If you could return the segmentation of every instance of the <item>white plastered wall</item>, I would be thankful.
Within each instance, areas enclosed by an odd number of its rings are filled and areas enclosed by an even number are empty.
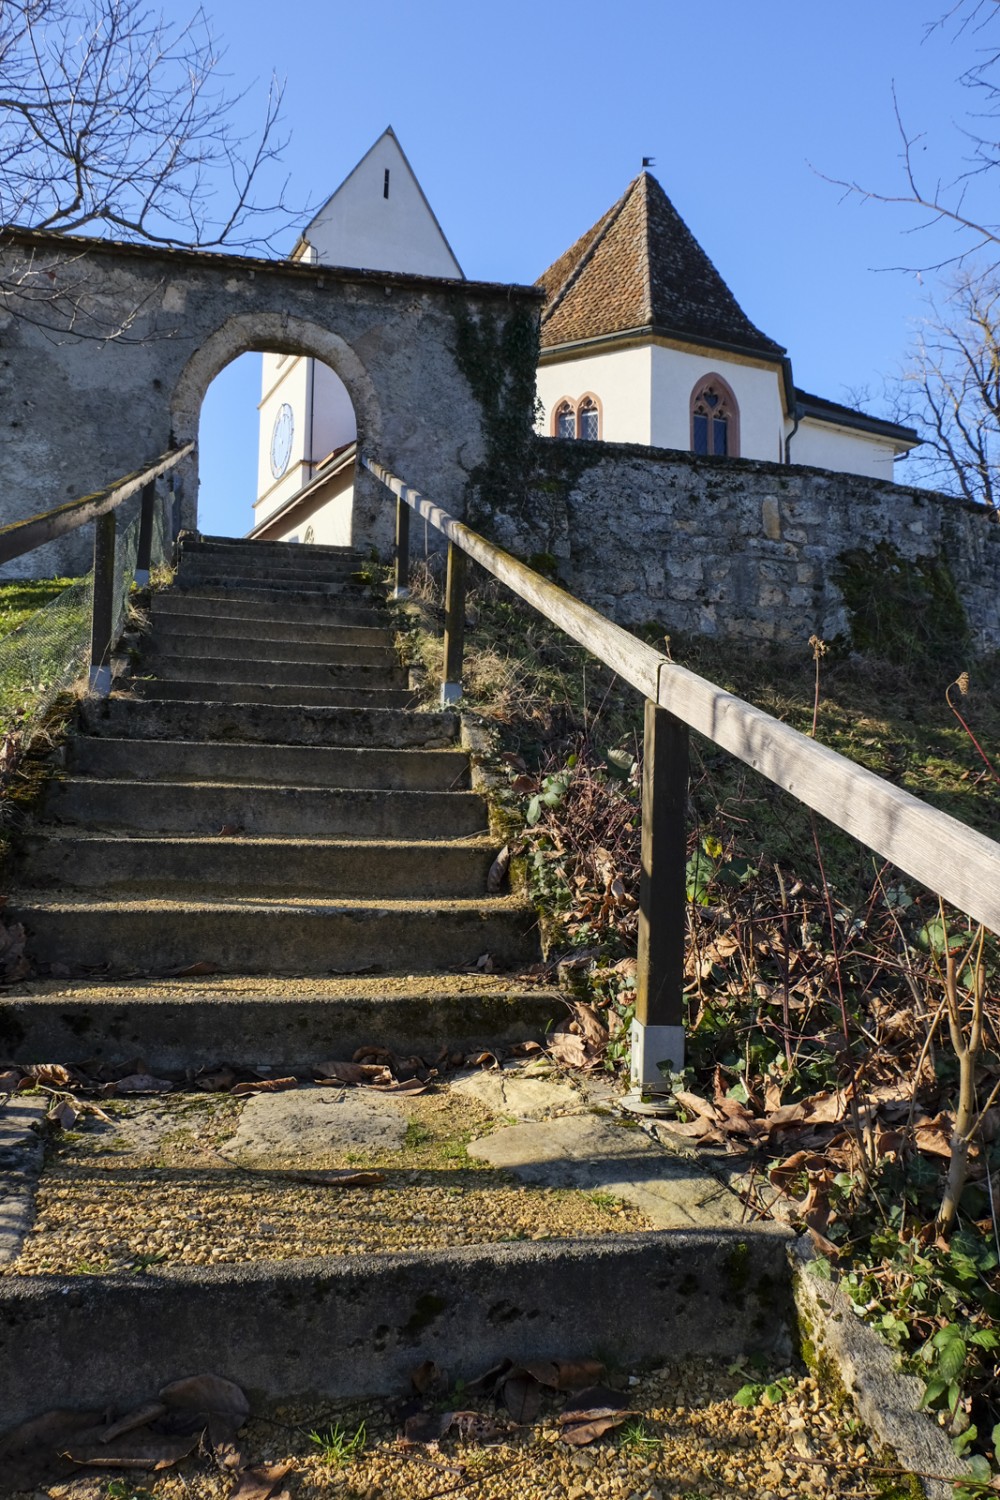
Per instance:
[[[651,444],[658,447],[691,451],[690,399],[696,384],[709,374],[716,373],[725,380],[732,390],[739,408],[739,457],[777,462],[783,461],[784,420],[781,399],[780,372],[778,368],[739,363],[720,354],[702,354],[653,344],[651,351],[652,359]]]
[[[651,352],[648,346],[615,351],[540,365],[537,374],[536,391],[542,407],[537,430],[545,436],[552,436],[552,412],[565,397],[576,403],[584,394],[593,393],[600,401],[602,412],[601,438],[606,441],[648,444],[656,440],[651,436]]]
[[[305,234],[319,261],[329,264],[460,279],[463,274],[394,136],[387,132],[379,139],[311,223]],[[388,198],[385,194],[385,171],[389,172]]]
[[[353,484],[353,470],[348,469],[345,474],[338,477],[320,490],[297,510],[294,519],[284,524],[279,523],[268,535],[267,540],[309,542],[317,545],[338,546],[349,546],[352,540]]]
[[[258,495],[255,505],[254,524],[258,525],[309,481],[317,465],[339,447],[357,438],[356,418],[349,393],[337,374],[327,365],[305,357],[268,354],[262,356],[262,397],[259,410]],[[272,433],[279,410],[286,402],[292,409],[294,426],[291,457],[283,475],[275,481],[270,462]]]
[[[830,423],[804,418],[791,440],[789,454],[791,463],[823,468],[838,472],[860,475],[893,481],[894,449],[888,440]]]

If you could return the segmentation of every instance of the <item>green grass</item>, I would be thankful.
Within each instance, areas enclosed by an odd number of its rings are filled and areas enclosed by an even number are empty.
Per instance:
[[[325,1429],[316,1430],[309,1432],[309,1439],[319,1450],[321,1459],[330,1466],[336,1468],[344,1467],[352,1462],[364,1449],[367,1441],[365,1425],[363,1421],[353,1435],[349,1435],[347,1429],[338,1422]]]
[[[16,580],[0,583],[0,638],[13,632],[35,612],[55,598],[67,587],[80,580],[70,578],[54,578],[33,580]]]

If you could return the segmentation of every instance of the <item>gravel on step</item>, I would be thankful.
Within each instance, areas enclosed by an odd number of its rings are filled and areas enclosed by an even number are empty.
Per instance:
[[[252,1418],[241,1438],[251,1463],[291,1463],[281,1487],[299,1500],[425,1500],[446,1494],[475,1496],[477,1500],[709,1500],[786,1500],[873,1497],[885,1491],[886,1479],[875,1471],[876,1458],[848,1408],[834,1415],[812,1377],[775,1369],[759,1372],[754,1379],[785,1379],[787,1391],[775,1405],[737,1406],[731,1398],[748,1377],[746,1372],[707,1362],[619,1377],[635,1415],[630,1425],[575,1452],[559,1441],[555,1403],[534,1424],[511,1428],[489,1443],[445,1438],[438,1449],[399,1443],[400,1422],[387,1401],[297,1404],[272,1408]],[[234,1481],[206,1459],[189,1459],[170,1472],[133,1477],[123,1495],[140,1492],[159,1500],[226,1500]],[[339,1466],[311,1437],[338,1426],[350,1438],[364,1425],[363,1446],[356,1457]],[[107,1500],[108,1473],[81,1477],[47,1490],[50,1500]],[[504,1421],[494,1408],[454,1393],[444,1398],[445,1406],[476,1407]],[[567,1337],[577,1348],[585,1330],[567,1330]]]

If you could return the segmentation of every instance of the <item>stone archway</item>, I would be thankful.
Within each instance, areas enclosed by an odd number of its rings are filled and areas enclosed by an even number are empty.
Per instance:
[[[375,385],[359,356],[343,337],[320,324],[285,313],[261,312],[232,315],[200,345],[181,370],[171,397],[171,436],[178,446],[197,439],[201,406],[211,381],[235,358],[250,352],[274,352],[314,358],[331,367],[343,382],[354,406],[359,454],[378,450],[382,433],[382,413]],[[174,490],[179,499],[179,515],[182,526],[197,527],[198,461],[197,450],[175,470]],[[389,526],[384,498],[359,464],[355,480],[355,509],[371,512],[373,500],[377,503],[371,524],[362,528],[368,540],[380,539]]]

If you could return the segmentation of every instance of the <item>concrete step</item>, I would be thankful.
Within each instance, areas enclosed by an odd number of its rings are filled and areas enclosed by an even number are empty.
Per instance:
[[[298,706],[293,713],[281,705],[153,700],[116,693],[103,701],[83,700],[79,710],[81,728],[86,734],[113,738],[226,741],[273,745],[399,748],[420,747],[432,749],[452,747],[458,737],[458,716],[452,711],[409,711],[390,708],[354,708]]]
[[[370,554],[362,549],[346,546],[315,544],[303,544],[242,538],[223,537],[204,534],[196,538],[186,538],[182,544],[182,553],[196,555],[224,552],[234,555],[264,555],[280,558],[293,554],[331,559],[355,560],[360,563],[368,561]]]
[[[45,821],[95,828],[218,835],[225,826],[249,835],[280,835],[370,838],[453,838],[482,833],[487,825],[484,799],[471,791],[422,791],[258,785],[233,786],[223,782],[123,781],[91,777],[52,779],[42,796],[41,811]]]
[[[439,899],[485,894],[488,871],[496,852],[496,841],[486,837],[455,839],[360,839],[157,836],[116,835],[43,830],[18,840],[19,879],[36,889],[118,892],[127,897],[188,893],[201,897],[292,896],[297,899],[348,897]]]
[[[56,963],[75,975],[93,967],[108,973],[162,973],[208,962],[221,972],[249,974],[328,974],[407,965],[414,974],[468,968],[487,953],[498,971],[516,968],[537,959],[538,946],[535,910],[518,896],[438,901],[315,899],[305,902],[267,898],[239,900],[172,899],[104,901],[80,897],[52,900],[47,893],[18,890],[5,910],[5,921],[25,924],[28,961],[47,966]]]
[[[303,565],[302,560],[251,555],[229,558],[220,555],[195,557],[182,555],[175,579],[175,586],[186,587],[203,581],[239,579],[254,587],[268,586],[285,587],[297,584],[316,589],[352,589],[367,587],[371,576],[370,571],[356,560],[331,562],[320,560],[313,566]]]
[[[372,599],[370,589],[365,582],[346,580],[325,581],[308,576],[299,578],[286,574],[275,575],[264,572],[255,576],[249,576],[199,570],[196,574],[177,573],[171,589],[181,592],[189,591],[244,594],[248,596],[265,596],[280,603],[282,599],[294,598],[297,603],[314,603],[318,606],[328,607],[331,600],[359,601]]]
[[[186,1072],[227,1062],[235,1066],[269,1066],[282,1072],[330,1058],[350,1058],[361,1046],[383,1046],[404,1055],[434,1053],[446,1043],[460,1050],[539,1038],[564,1010],[555,989],[525,986],[497,975],[437,973],[415,976],[409,967],[372,974],[292,980],[240,975],[127,981],[38,981],[0,993],[0,1053],[13,1062],[124,1063],[140,1056],[151,1069]]]
[[[162,678],[129,678],[117,684],[139,698],[188,702],[211,701],[221,704],[251,704],[297,706],[354,707],[378,709],[404,709],[417,705],[418,694],[407,688],[353,687],[328,687],[293,683],[277,684],[255,681],[226,682]]]
[[[346,688],[406,688],[406,675],[396,660],[384,652],[378,662],[315,663],[297,659],[278,659],[256,656],[249,650],[238,656],[200,656],[197,650],[190,655],[159,653],[143,664],[155,672],[157,678],[213,683],[236,682],[259,682],[268,684]]]
[[[462,750],[406,750],[154,740],[106,739],[77,735],[69,743],[69,764],[76,775],[144,781],[217,781],[274,786],[361,788],[444,792],[469,788],[468,758]]]
[[[389,651],[393,648],[394,632],[384,624],[384,616],[380,611],[375,617],[380,623],[373,625],[339,625],[317,617],[311,611],[305,619],[289,619],[279,610],[232,615],[202,614],[195,609],[161,613],[153,606],[153,631],[145,638],[154,644],[159,641],[168,649],[175,639],[201,639],[208,643],[232,640],[265,641],[270,644],[287,643],[292,647],[313,646],[317,649],[335,651],[355,648]],[[221,654],[228,654],[233,648],[221,646]]]
[[[307,663],[315,666],[360,668],[398,665],[390,640],[376,644],[315,641],[315,631],[290,638],[281,638],[212,632],[184,632],[172,627],[167,631],[158,620],[156,631],[143,640],[142,659],[153,663],[162,671],[161,662],[178,659],[223,660],[238,656],[240,660]]]
[[[326,625],[337,627],[360,626],[386,629],[386,612],[372,602],[364,602],[361,595],[353,602],[336,593],[324,594],[313,591],[269,589],[201,588],[187,590],[173,589],[160,592],[153,596],[152,611],[154,625],[165,615],[210,618],[236,618],[245,621]]]

